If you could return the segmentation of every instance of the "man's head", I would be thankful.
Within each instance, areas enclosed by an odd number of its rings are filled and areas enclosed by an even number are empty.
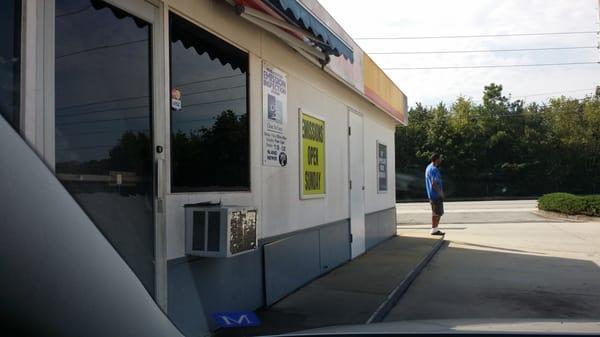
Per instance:
[[[435,152],[431,155],[430,160],[430,162],[434,164],[436,167],[440,165],[443,159],[443,156],[440,154],[436,152]]]

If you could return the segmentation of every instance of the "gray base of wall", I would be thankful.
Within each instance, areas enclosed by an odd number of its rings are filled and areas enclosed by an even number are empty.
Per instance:
[[[245,254],[230,258],[198,258],[194,257],[178,259],[168,263],[168,315],[185,336],[200,336],[202,331],[216,329],[210,313],[217,312],[253,310],[263,305],[262,249],[258,249],[254,252]]]
[[[323,274],[347,262],[350,258],[350,221],[346,219],[332,223],[259,241],[259,248],[254,252],[230,258],[205,258],[191,257],[171,260],[168,264],[168,315],[182,332],[187,336],[200,336],[201,331],[206,331],[206,323],[211,331],[216,328],[210,315],[215,312],[232,311],[249,311],[270,305]],[[395,234],[396,229],[395,216],[395,207],[369,214],[365,218],[367,249]]]
[[[320,227],[315,230],[308,231],[269,243],[264,246],[265,268],[265,298],[267,306],[272,304],[312,280],[332,269],[342,264],[350,259],[350,245],[349,220],[344,220]]]
[[[366,248],[367,250],[373,247],[382,241],[392,236],[396,235],[396,207],[387,209],[367,214],[365,215],[365,226]]]

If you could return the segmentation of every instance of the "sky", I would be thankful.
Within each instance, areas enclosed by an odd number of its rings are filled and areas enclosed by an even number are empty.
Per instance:
[[[598,0],[375,0],[361,1],[339,0],[318,0],[367,53],[380,52],[442,51],[572,47],[598,47],[600,37],[596,34],[498,37],[445,39],[364,40],[358,38],[373,37],[407,37],[538,33],[545,32],[599,31]],[[528,102],[544,102],[550,97],[564,95],[570,97],[581,98],[592,93],[595,87],[600,84],[600,64],[540,67],[426,70],[385,70],[388,75],[408,97],[409,107],[419,102],[425,105],[434,105],[440,102],[450,104],[460,95],[471,98],[476,102],[480,102],[484,86],[492,82],[503,85],[505,95]],[[422,54],[370,55],[381,68],[493,65],[580,62],[600,62],[600,51],[596,48],[589,49],[445,54]]]

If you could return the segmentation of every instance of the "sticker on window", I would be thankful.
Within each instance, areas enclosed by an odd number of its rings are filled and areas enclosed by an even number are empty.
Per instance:
[[[175,111],[180,111],[182,108],[182,103],[181,99],[182,95],[180,90],[176,88],[172,88],[171,91],[171,108]]]

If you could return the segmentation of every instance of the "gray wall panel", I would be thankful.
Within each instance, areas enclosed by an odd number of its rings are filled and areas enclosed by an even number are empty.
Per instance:
[[[264,245],[265,263],[265,276],[266,304],[270,305],[304,284],[310,280],[316,278],[320,273],[319,240],[319,230],[304,232],[294,236]]]
[[[215,327],[210,316],[212,312],[253,310],[263,306],[262,267],[262,258],[261,249],[254,252],[230,258],[192,258],[185,260],[170,261],[168,268],[168,313],[172,320],[186,336],[196,336],[199,331],[197,324],[202,320],[197,318],[205,314],[213,330]]]
[[[397,224],[396,223],[396,211],[395,207],[385,211],[381,213],[381,219],[380,221],[385,225],[382,227],[384,230],[384,238],[395,235],[397,230],[396,229]]]
[[[371,248],[378,243],[379,231],[379,218],[378,213],[372,213],[365,216],[365,230],[366,248],[367,250]]]
[[[395,207],[378,212],[379,218],[380,229],[379,236],[381,241],[385,240],[390,237],[396,235],[396,211]]]
[[[330,226],[324,227],[319,230],[320,246],[320,262],[321,272],[326,272],[342,264],[350,259],[350,243],[349,241],[350,229],[348,220],[338,222],[334,223]]]
[[[365,215],[365,227],[366,245],[367,249],[370,249],[382,241],[396,234],[395,208],[392,208]]]

